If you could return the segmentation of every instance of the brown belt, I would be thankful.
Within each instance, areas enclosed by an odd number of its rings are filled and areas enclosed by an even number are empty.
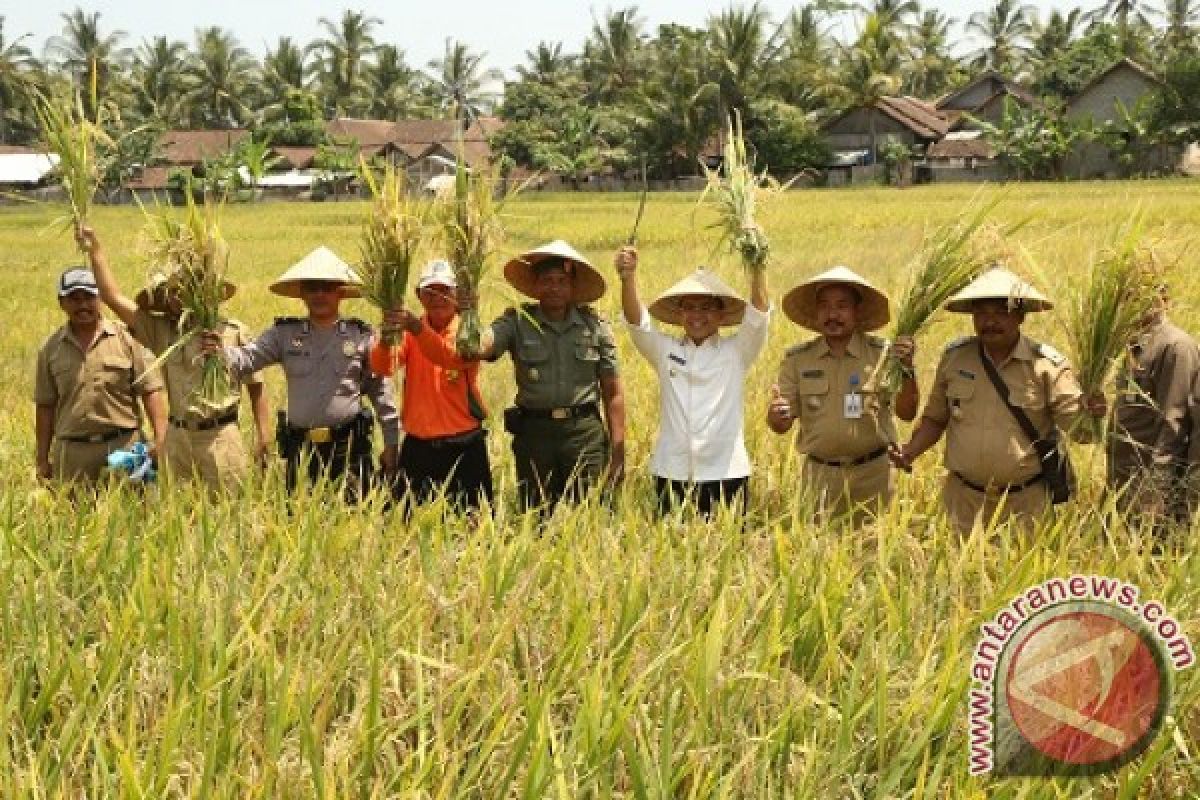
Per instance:
[[[994,486],[990,488],[977,484],[968,480],[959,473],[953,472],[952,474],[967,487],[979,493],[996,495],[1008,493],[1010,494],[1022,491],[1030,487],[1043,480],[1042,474],[1037,475],[1025,482],[1020,484],[1010,484],[998,486]]]
[[[196,420],[187,420],[174,417],[169,418],[171,425],[193,432],[211,430],[237,421],[239,411],[235,408],[219,417]]]
[[[812,455],[807,455],[808,459],[820,465],[841,468],[858,466],[875,460],[887,453],[887,447],[880,447],[880,448],[856,459],[840,460],[825,460]]]
[[[92,444],[112,442],[122,436],[131,434],[137,431],[137,428],[116,428],[105,432],[96,434],[58,437],[61,441],[76,443],[88,443]]]

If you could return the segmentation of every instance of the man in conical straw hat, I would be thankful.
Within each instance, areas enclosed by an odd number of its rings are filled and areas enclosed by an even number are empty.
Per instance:
[[[865,279],[842,265],[820,274],[792,289],[783,300],[783,312],[796,324],[820,335],[787,351],[768,407],[767,426],[783,435],[799,424],[795,447],[806,456],[801,475],[802,484],[816,502],[820,519],[847,516],[855,524],[860,524],[884,505],[893,492],[892,470],[886,456],[888,445],[896,440],[893,411],[886,402],[872,410],[863,392],[873,371],[879,364],[887,342],[868,333],[884,327],[890,319],[888,298]],[[907,376],[895,401],[895,413],[908,422],[916,416],[918,391],[913,371],[914,343],[907,336],[891,347],[891,356],[900,359]]]
[[[308,313],[306,317],[281,317],[251,344],[225,347],[212,331],[204,336],[205,352],[221,352],[235,375],[247,375],[274,364],[282,364],[287,382],[287,411],[280,437],[287,463],[288,491],[295,490],[299,467],[307,461],[309,480],[315,482],[323,473],[333,480],[345,476],[347,497],[357,499],[368,486],[371,470],[371,418],[362,401],[369,398],[383,432],[384,449],[380,460],[385,473],[394,473],[397,464],[399,422],[390,379],[374,375],[368,364],[373,331],[365,321],[340,315],[342,299],[359,296],[360,278],[331,250],[321,246],[285,272],[269,289],[279,296],[302,299]]]
[[[744,443],[744,383],[746,374],[766,343],[770,311],[765,270],[753,271],[749,304],[715,274],[699,268],[657,298],[648,309],[642,304],[637,285],[638,251],[631,245],[619,250],[614,261],[621,281],[623,315],[634,344],[658,374],[660,401],[660,427],[650,466],[655,479],[660,515],[684,503],[692,502],[702,515],[709,516],[718,503],[740,499],[744,510],[748,502],[747,482],[752,468]],[[669,335],[651,327],[650,316],[665,324],[683,327],[683,335]],[[722,337],[718,331],[726,326],[740,326],[732,336]]]
[[[990,378],[984,360],[994,368],[1008,390],[1011,402],[1023,410],[1042,438],[1048,439],[1070,430],[1086,411],[1078,381],[1066,359],[1051,347],[1028,338],[1020,330],[1027,314],[1049,311],[1054,305],[1031,284],[999,266],[984,273],[946,303],[947,311],[971,314],[976,335],[953,341],[942,354],[929,399],[910,441],[892,453],[895,463],[908,466],[946,435],[945,464],[948,471],[941,496],[949,519],[961,532],[969,532],[976,523],[1012,520],[1022,526],[1029,526],[1052,508],[1048,485],[1044,482],[1038,452]]]
[[[80,248],[88,255],[103,302],[125,323],[133,337],[158,357],[171,351],[160,367],[167,394],[169,424],[161,465],[176,475],[196,477],[211,489],[226,488],[243,478],[250,462],[237,422],[241,386],[245,387],[250,402],[256,437],[255,455],[264,464],[267,450],[269,410],[261,376],[250,373],[241,381],[232,381],[228,395],[211,407],[195,402],[195,391],[203,378],[199,341],[193,339],[175,348],[181,337],[181,304],[170,275],[156,275],[132,300],[122,292],[96,232],[85,225],[76,232]],[[246,326],[236,320],[226,319],[219,333],[225,345],[242,345],[248,341]],[[225,300],[233,295],[235,286],[225,283]]]
[[[511,433],[521,500],[525,507],[549,510],[562,498],[575,500],[605,474],[610,487],[623,480],[625,457],[625,415],[623,390],[617,368],[616,347],[610,325],[588,305],[604,296],[605,280],[589,261],[566,242],[558,239],[517,256],[504,265],[504,275],[509,284],[537,302],[525,304],[520,311],[510,308],[482,333],[480,358],[494,362],[508,352],[512,357],[517,387],[516,405],[505,411],[505,428]],[[478,298],[464,297],[462,302],[475,303]]]

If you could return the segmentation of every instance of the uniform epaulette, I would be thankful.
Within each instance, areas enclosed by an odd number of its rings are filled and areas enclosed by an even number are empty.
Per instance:
[[[362,319],[355,317],[342,317],[340,321],[350,327],[355,327],[364,332],[372,332],[372,326]]]
[[[882,348],[887,346],[888,342],[886,338],[873,334],[865,334],[864,337],[867,343],[873,347]]]
[[[1054,366],[1060,366],[1067,361],[1066,357],[1050,345],[1043,343],[1039,343],[1034,348],[1038,355],[1050,361]]]
[[[812,347],[819,339],[815,338],[788,348],[785,352],[785,356],[791,356],[805,351]]]
[[[589,304],[584,304],[576,307],[583,316],[588,317],[596,321],[607,323],[608,321],[607,317]]]
[[[289,325],[298,325],[306,323],[306,319],[301,317],[287,316],[277,317],[274,320],[274,325],[278,326]]]
[[[947,352],[961,347],[975,341],[976,337],[972,336],[964,336],[953,340],[945,346],[945,351]]]
[[[510,306],[505,309],[500,316],[509,317],[516,317],[518,313],[515,307]]]

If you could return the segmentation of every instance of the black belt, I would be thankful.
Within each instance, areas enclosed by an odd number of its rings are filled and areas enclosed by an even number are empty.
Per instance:
[[[434,448],[465,446],[473,443],[484,436],[485,432],[483,428],[476,429],[459,434],[440,437],[424,438],[409,434],[406,437]]]
[[[110,442],[123,436],[131,434],[137,431],[137,428],[116,428],[103,433],[87,435],[69,436],[63,436],[57,437],[62,441],[77,443],[88,443],[93,444]]]
[[[591,415],[599,415],[599,410],[596,403],[587,403],[579,405],[558,408],[536,409],[525,407],[520,407],[522,416],[531,419],[551,419],[559,421]]]
[[[979,493],[997,495],[1007,493],[1011,494],[1022,491],[1044,480],[1041,474],[1036,475],[1022,484],[1011,484],[989,488],[979,485],[968,480],[960,474],[956,472],[951,472],[955,477],[967,487]]]
[[[888,448],[884,447],[880,448],[856,459],[839,461],[825,460],[812,455],[808,455],[808,459],[823,466],[838,467],[844,468],[858,466],[875,460],[886,454]]]
[[[288,426],[289,436],[313,444],[328,444],[348,438],[352,432],[357,418],[352,416],[349,420],[337,426],[331,427],[317,427],[307,428]]]
[[[191,421],[174,417],[170,417],[170,422],[173,426],[194,432],[214,429],[237,421],[239,411],[235,408],[218,417]]]

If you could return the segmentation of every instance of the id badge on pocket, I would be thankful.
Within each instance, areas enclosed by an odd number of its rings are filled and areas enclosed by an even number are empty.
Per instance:
[[[852,420],[862,419],[864,412],[864,406],[863,395],[858,393],[849,393],[844,396],[844,418]]]

